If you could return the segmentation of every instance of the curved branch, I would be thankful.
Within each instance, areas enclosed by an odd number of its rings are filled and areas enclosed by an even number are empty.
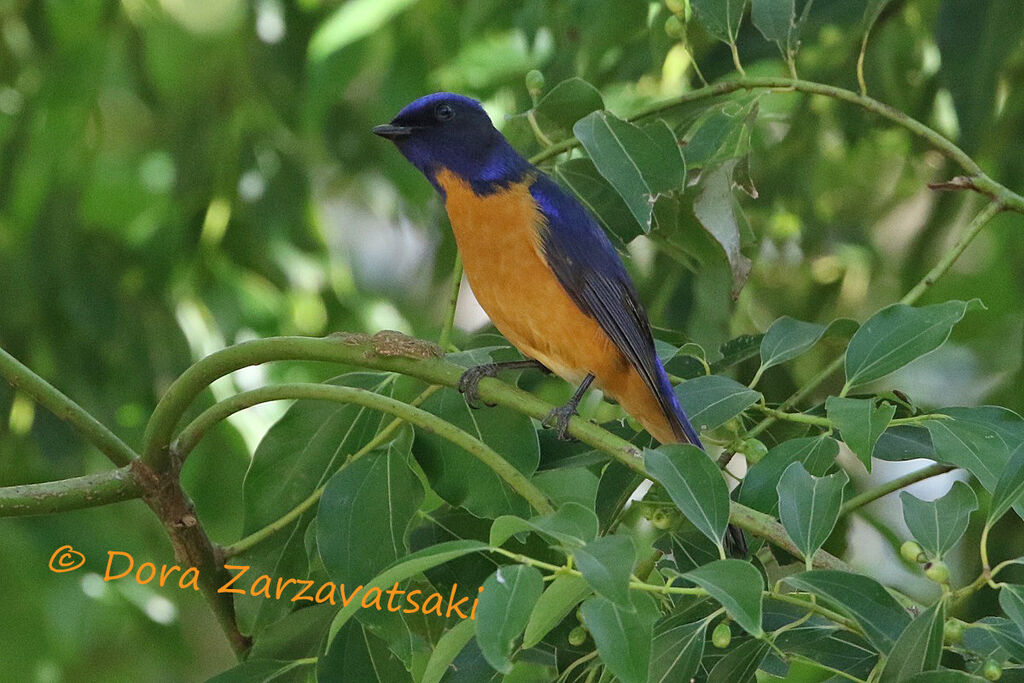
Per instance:
[[[438,435],[465,450],[482,462],[543,515],[554,511],[545,494],[517,469],[485,443],[440,417],[404,402],[360,388],[328,384],[292,383],[268,386],[238,394],[216,404],[199,415],[181,434],[178,441],[181,452],[186,454],[210,427],[234,413],[252,406],[269,401],[292,399],[312,399],[359,405],[396,416],[409,423]]]
[[[67,422],[86,439],[118,466],[123,467],[137,459],[138,455],[116,435],[76,403],[0,347],[0,375],[4,376],[14,388],[27,394],[62,420]]]
[[[322,338],[277,337],[247,342],[221,350],[197,362],[172,385],[155,410],[148,429],[147,449],[143,457],[160,463],[168,458],[171,432],[194,398],[216,379],[248,365],[281,360],[318,360],[404,374],[434,384],[455,387],[465,369],[424,351],[435,347],[431,344],[392,333],[374,336],[337,334]],[[639,449],[629,442],[588,421],[573,416],[568,432],[582,442],[609,455],[639,474],[647,476]],[[551,404],[495,378],[485,378],[480,382],[479,393],[483,400],[542,420],[554,408]],[[791,552],[799,552],[780,524],[767,515],[733,502],[731,516],[734,524]],[[822,567],[845,568],[844,562],[822,551],[815,558],[815,564]]]
[[[914,471],[891,480],[877,487],[861,493],[848,500],[842,505],[840,515],[846,515],[888,494],[920,481],[952,471],[957,467],[940,463],[934,463],[919,470]]]
[[[39,483],[0,487],[0,517],[22,516],[54,513],[100,506],[142,497],[142,489],[130,465],[108,471],[55,481]]]
[[[979,165],[966,153],[955,144],[933,129],[900,111],[871,97],[838,87],[805,80],[777,77],[744,77],[707,86],[664,101],[651,104],[636,111],[628,120],[633,121],[653,116],[692,102],[709,99],[744,90],[769,89],[800,92],[828,97],[853,104],[878,115],[904,128],[929,144],[956,163],[971,175],[975,189],[990,196],[1000,204],[1017,212],[1024,213],[1024,198],[986,175]],[[569,138],[548,148],[531,158],[531,162],[536,164],[579,146],[580,142],[575,138]]]

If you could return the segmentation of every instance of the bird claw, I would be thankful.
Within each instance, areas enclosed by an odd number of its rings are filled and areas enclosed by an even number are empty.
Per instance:
[[[482,407],[481,403],[489,407],[494,407],[496,404],[484,401],[482,402],[479,395],[479,383],[484,377],[489,377],[493,378],[497,376],[497,369],[492,365],[488,364],[484,364],[469,368],[463,373],[458,382],[457,387],[459,392],[463,394],[469,407],[474,410]]]
[[[556,438],[563,441],[572,441],[575,439],[567,433],[571,417],[576,414],[576,407],[570,403],[566,404],[552,409],[542,422],[543,426],[556,429]]]

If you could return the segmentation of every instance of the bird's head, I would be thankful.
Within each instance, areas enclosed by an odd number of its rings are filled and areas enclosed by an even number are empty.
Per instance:
[[[445,168],[469,182],[477,189],[483,191],[518,180],[530,166],[510,145],[505,138],[494,126],[479,102],[465,96],[442,92],[421,97],[403,108],[391,122],[374,128],[372,132],[394,142],[402,154],[422,172],[443,192],[437,183],[436,174]]]

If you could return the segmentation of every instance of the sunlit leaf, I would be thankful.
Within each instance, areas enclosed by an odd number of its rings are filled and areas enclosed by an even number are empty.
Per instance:
[[[716,428],[742,412],[762,398],[761,394],[727,377],[716,375],[705,375],[688,380],[676,386],[675,392],[683,408],[698,431],[706,431]]]

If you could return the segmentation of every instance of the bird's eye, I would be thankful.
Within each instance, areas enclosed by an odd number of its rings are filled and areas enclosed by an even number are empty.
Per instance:
[[[453,108],[447,103],[440,103],[435,110],[435,116],[438,121],[445,122],[454,118],[455,112]]]

